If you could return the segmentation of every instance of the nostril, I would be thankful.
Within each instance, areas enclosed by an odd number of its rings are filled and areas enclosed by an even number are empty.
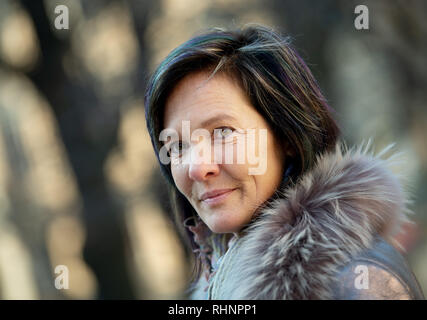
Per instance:
[[[189,168],[189,177],[194,180],[202,181],[210,177],[215,176],[219,173],[219,166],[215,164],[208,164],[210,165],[204,164],[191,164]]]

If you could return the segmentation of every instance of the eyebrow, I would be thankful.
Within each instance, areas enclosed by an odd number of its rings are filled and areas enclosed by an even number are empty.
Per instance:
[[[225,114],[219,114],[202,122],[201,125],[201,127],[206,127],[214,123],[224,120],[236,121],[236,117],[235,119],[233,116]]]

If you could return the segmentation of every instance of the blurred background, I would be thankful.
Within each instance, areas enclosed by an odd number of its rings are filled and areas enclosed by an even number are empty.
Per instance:
[[[423,1],[356,1],[210,0],[134,0],[122,1],[100,0],[23,1],[1,0],[0,5],[0,299],[181,299],[190,271],[190,253],[183,248],[180,236],[173,227],[165,189],[145,126],[143,97],[146,81],[156,65],[175,47],[192,36],[210,27],[237,27],[247,23],[262,23],[290,36],[318,80],[331,106],[335,109],[344,137],[350,145],[372,138],[377,150],[394,141],[405,157],[404,171],[413,197],[414,225],[408,225],[399,240],[406,249],[407,258],[423,289],[427,293],[427,37],[427,3]],[[354,9],[359,3],[369,7],[369,30],[356,30]],[[55,20],[61,12],[54,13],[57,5],[66,5],[69,16],[69,29],[55,29]],[[69,289],[57,289],[54,282],[65,273],[58,272],[57,266],[67,266],[68,283],[62,277],[62,285]]]

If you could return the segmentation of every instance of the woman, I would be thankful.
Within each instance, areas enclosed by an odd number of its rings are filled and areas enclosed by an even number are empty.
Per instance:
[[[194,278],[189,290],[191,299],[422,299],[423,295],[415,278],[403,258],[389,243],[406,215],[405,197],[397,178],[388,170],[389,160],[382,160],[368,151],[369,147],[348,151],[338,142],[339,130],[332,116],[333,111],[328,105],[310,71],[286,38],[265,27],[251,26],[238,31],[215,30],[191,39],[171,52],[154,73],[147,88],[145,102],[147,126],[163,173],[168,181],[178,228],[182,229],[195,256]]]

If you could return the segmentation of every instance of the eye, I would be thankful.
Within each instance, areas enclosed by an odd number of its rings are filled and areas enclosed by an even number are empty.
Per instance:
[[[169,150],[169,154],[175,156],[180,156],[185,149],[186,149],[187,145],[181,141],[178,141],[171,143]]]
[[[234,131],[234,129],[230,127],[221,127],[214,129],[214,139],[224,139],[230,136]]]

